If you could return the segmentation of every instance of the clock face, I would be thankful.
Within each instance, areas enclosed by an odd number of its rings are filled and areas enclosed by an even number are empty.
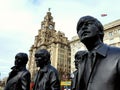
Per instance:
[[[53,25],[49,25],[49,29],[53,29]]]

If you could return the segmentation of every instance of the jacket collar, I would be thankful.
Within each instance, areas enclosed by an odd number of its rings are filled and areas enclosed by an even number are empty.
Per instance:
[[[47,72],[50,65],[49,63],[48,65],[45,65],[42,69],[41,67],[40,71],[45,73],[46,72]]]
[[[13,66],[11,69],[15,71],[20,71],[26,69],[26,67],[24,66],[19,67],[17,66]]]
[[[95,48],[96,53],[97,53],[105,57],[107,55],[108,47],[107,45],[102,43],[103,44],[99,44],[101,45],[97,48]]]

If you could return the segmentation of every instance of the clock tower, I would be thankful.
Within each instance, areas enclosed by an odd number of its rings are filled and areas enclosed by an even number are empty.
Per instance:
[[[35,36],[34,44],[32,46],[29,51],[29,55],[28,68],[31,74],[32,80],[33,80],[35,74],[37,70],[37,69],[34,56],[35,55],[35,51],[39,49],[46,49],[50,52],[51,58],[50,56],[51,60],[51,64],[58,70],[60,77],[65,73],[65,75],[70,74],[70,46],[69,41],[67,37],[65,37],[65,34],[59,31],[57,32],[55,29],[55,22],[53,22],[53,17],[51,15],[50,9],[46,14],[43,21],[41,23],[41,27],[38,31],[38,35]]]
[[[41,22],[41,29],[45,29],[48,30],[46,29],[53,30],[55,29],[55,22],[53,22],[53,17],[51,15],[50,9],[48,13],[47,11],[47,15],[44,17],[44,21]]]

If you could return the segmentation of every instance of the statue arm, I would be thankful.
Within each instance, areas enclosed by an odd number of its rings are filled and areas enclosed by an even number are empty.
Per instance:
[[[21,78],[21,84],[22,90],[29,90],[30,88],[30,73],[29,72],[25,72],[25,74],[24,72]]]
[[[51,90],[60,90],[60,81],[58,75],[54,72],[53,71],[50,75],[50,84]]]

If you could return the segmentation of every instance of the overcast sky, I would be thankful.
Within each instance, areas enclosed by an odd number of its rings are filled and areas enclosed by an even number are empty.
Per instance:
[[[0,0],[0,47],[0,74],[1,72],[0,79],[9,75],[7,74],[10,72],[10,68],[14,65],[14,56],[19,52],[25,52],[29,54],[29,50],[31,46],[34,42],[34,38],[38,33],[38,29],[40,29],[41,23],[48,10],[48,8],[51,8],[51,12],[54,19],[53,20],[55,23],[55,28],[57,31],[61,31],[64,32],[66,37],[70,40],[73,36],[77,35],[76,32],[76,24],[80,17],[87,15],[91,15],[97,18],[101,21],[103,25],[116,20],[119,19],[120,19],[120,10],[119,8],[120,0]],[[108,15],[104,17],[101,17],[101,14],[105,14],[104,13]]]

